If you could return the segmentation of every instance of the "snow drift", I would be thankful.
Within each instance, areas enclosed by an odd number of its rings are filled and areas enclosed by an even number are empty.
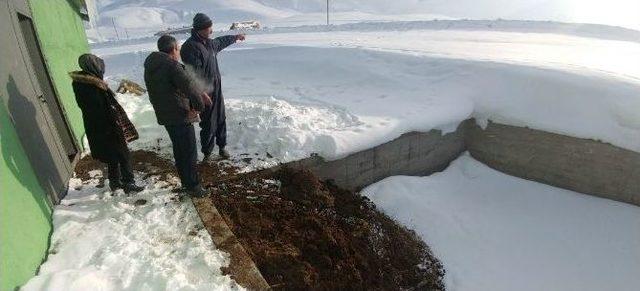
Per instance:
[[[444,172],[425,177],[396,176],[388,178],[364,189],[363,193],[392,218],[415,230],[425,240],[445,266],[445,282],[447,290],[635,290],[640,284],[640,279],[637,275],[640,268],[640,208],[627,204],[585,195],[513,177],[491,169],[466,154],[455,161]]]
[[[640,71],[628,61],[640,58],[640,45],[636,43],[595,40],[554,35],[546,36],[534,34],[534,38],[525,38],[521,33],[483,32],[478,36],[484,43],[472,42],[467,32],[450,34],[449,38],[414,43],[413,49],[405,48],[405,42],[387,42],[402,33],[366,32],[346,39],[346,34],[315,34],[312,38],[306,33],[256,36],[253,44],[237,45],[221,54],[220,59],[223,77],[223,89],[229,110],[229,143],[234,153],[268,153],[283,161],[296,160],[316,152],[329,159],[334,159],[390,141],[407,132],[440,129],[446,132],[454,129],[463,120],[474,117],[483,123],[489,120],[510,125],[521,126],[582,138],[590,138],[640,152],[640,118],[633,108],[640,108]],[[144,149],[151,146],[170,147],[164,130],[155,124],[155,117],[147,98],[119,95],[119,99],[141,132],[141,140],[133,144]],[[122,53],[114,49],[106,49],[107,74],[114,84],[122,77],[142,82],[142,62],[153,45],[137,45],[143,51]],[[607,47],[629,52],[625,59],[602,53]],[[307,46],[282,46],[280,42],[303,44]],[[576,44],[590,44],[582,50],[571,46]],[[418,36],[421,32],[411,31],[406,34]],[[491,42],[508,38],[511,42]],[[331,43],[332,38],[346,43]],[[572,48],[573,56],[568,55],[567,48]],[[594,45],[603,49],[591,51]]]

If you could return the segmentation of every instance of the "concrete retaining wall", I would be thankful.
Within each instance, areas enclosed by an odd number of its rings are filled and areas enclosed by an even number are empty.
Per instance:
[[[392,141],[370,149],[350,155],[342,159],[331,161],[325,161],[318,156],[287,164],[289,166],[300,167],[304,166],[323,179],[333,179],[337,185],[349,189],[357,190],[390,176],[401,175],[425,176],[443,170],[465,150],[464,133],[464,126],[460,125],[455,132],[443,135],[440,130],[433,130],[426,133],[415,132],[407,133]]]
[[[406,134],[388,143],[333,161],[325,161],[318,156],[290,163],[287,166],[308,168],[321,178],[334,180],[337,185],[350,189],[357,190],[390,176],[399,175],[425,176],[443,170],[464,151],[469,151],[474,158],[495,169],[514,176],[558,187],[640,206],[640,153],[623,149],[609,144],[593,140],[576,138],[527,128],[504,125],[490,122],[486,129],[482,129],[472,120],[467,120],[461,124],[455,132],[443,135],[437,129],[424,133],[414,132]]]
[[[627,150],[608,144],[588,139],[582,139],[525,128],[492,123],[484,130],[470,120],[465,127],[467,149],[474,158],[495,169],[511,175],[587,194],[633,204],[640,206],[640,153]]]

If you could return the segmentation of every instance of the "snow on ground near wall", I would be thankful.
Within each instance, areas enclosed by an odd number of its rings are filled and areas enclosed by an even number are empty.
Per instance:
[[[228,255],[216,249],[198,217],[195,209],[189,200],[177,201],[175,193],[171,193],[166,183],[152,177],[144,191],[129,197],[120,190],[116,192],[107,191],[107,188],[97,188],[97,179],[83,185],[79,179],[71,178],[69,194],[53,211],[53,231],[48,259],[40,268],[38,275],[31,279],[21,290],[225,290],[240,289],[230,277],[222,274],[220,269],[229,263]],[[146,204],[137,206],[133,203],[141,198],[147,200]]]
[[[450,129],[466,118],[473,117],[519,126],[524,126],[577,137],[597,139],[640,152],[640,116],[634,108],[640,108],[640,82],[635,83],[613,75],[585,70],[581,72],[557,70],[505,63],[432,57],[356,49],[285,47],[269,48],[232,51],[221,58],[224,69],[224,86],[227,96],[241,99],[248,96],[274,96],[288,100],[302,100],[329,104],[342,108],[359,118],[363,125],[347,127],[332,134],[336,147],[323,149],[320,154],[331,159],[381,144],[409,131],[427,131],[433,129]]]
[[[389,141],[406,132],[417,130],[427,131],[436,128],[451,130],[461,121],[469,117],[472,112],[472,103],[463,96],[448,95],[443,98],[422,88],[422,82],[439,82],[442,76],[425,76],[416,71],[415,58],[395,54],[345,49],[328,50],[299,47],[283,47],[279,48],[235,50],[225,54],[223,82],[227,104],[229,147],[233,153],[268,153],[282,161],[296,160],[317,152],[330,160]],[[134,147],[147,147],[156,145],[158,135],[166,135],[163,129],[155,124],[153,112],[146,96],[140,97],[120,95],[119,99],[141,132],[141,139],[133,143]],[[118,72],[119,63],[139,58],[139,54],[133,52],[129,57],[109,56],[105,58],[111,80],[126,77],[138,80],[142,74],[141,69],[130,70],[130,65]],[[112,63],[116,69],[109,70]]]
[[[444,265],[447,290],[637,290],[640,282],[640,207],[585,195],[513,177],[491,169],[465,154],[443,172],[427,177],[390,177],[363,190],[363,194],[367,196],[388,215],[414,230],[424,239]]]
[[[344,47],[393,51],[405,54],[472,60],[517,64],[583,73],[589,71],[606,73],[621,78],[630,78],[640,83],[640,69],[637,65],[640,61],[640,43],[636,42],[610,40],[555,34],[552,27],[547,28],[531,24],[534,28],[541,29],[534,32],[516,32],[481,30],[481,28],[469,27],[467,31],[462,26],[460,30],[419,29],[402,31],[395,30],[383,31],[386,25],[394,27],[393,23],[381,23],[380,31],[361,32],[357,31],[343,31],[303,33],[263,34],[248,37],[250,43],[323,47]],[[541,33],[545,29],[549,29],[548,33]],[[523,24],[523,30],[527,27]]]
[[[311,153],[326,152],[335,152],[336,146],[332,134],[345,128],[362,124],[358,118],[339,108],[288,101],[271,97],[232,99],[226,101],[228,137],[228,148],[233,155],[230,162],[245,171],[274,166],[279,162],[295,160],[306,157]],[[117,98],[131,118],[141,137],[129,145],[133,149],[150,149],[157,150],[163,157],[172,158],[172,152],[170,140],[165,128],[157,124],[153,110],[146,95],[139,97],[126,94],[117,94]],[[245,158],[254,158],[249,162],[241,162]],[[199,159],[203,157],[202,153],[198,153]],[[199,130],[197,122],[194,127]],[[199,141],[199,134],[195,137]]]
[[[460,121],[474,116],[483,123],[487,120],[548,131],[583,138],[592,138],[640,152],[640,115],[633,108],[640,108],[640,71],[633,64],[640,61],[640,43],[611,41],[546,34],[495,32],[455,32],[411,31],[401,33],[380,32],[299,33],[251,36],[246,44],[237,44],[219,55],[223,76],[223,89],[228,106],[229,143],[232,151],[268,153],[286,161],[303,158],[314,152],[333,159],[387,142],[409,131],[452,130]],[[142,82],[142,64],[152,45],[137,52],[125,52],[128,48],[97,50],[96,53],[106,52],[107,73],[113,81],[123,77]],[[147,108],[144,116],[129,110],[137,126],[144,128],[139,144],[154,144],[153,133],[165,134],[163,129],[154,124],[153,112],[145,95],[135,108]],[[285,46],[277,43],[294,43],[306,46]],[[349,35],[350,43],[342,43]]]

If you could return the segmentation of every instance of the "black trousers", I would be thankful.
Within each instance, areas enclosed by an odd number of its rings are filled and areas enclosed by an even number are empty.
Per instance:
[[[197,167],[197,148],[194,128],[192,124],[185,124],[183,125],[169,125],[165,126],[171,139],[176,168],[183,187],[189,189],[199,185],[200,182]]]
[[[109,183],[113,185],[119,185],[133,183],[134,181],[134,176],[132,167],[131,162],[130,153],[126,145],[122,147],[119,147],[114,155],[112,160],[107,163],[108,169],[108,173]]]
[[[200,134],[201,150],[203,154],[208,155],[212,152],[215,145],[217,145],[221,148],[225,147],[227,143],[226,116],[224,101],[221,93],[218,98],[214,98],[212,106],[207,106],[204,111],[200,113],[201,122],[199,124],[201,129]]]

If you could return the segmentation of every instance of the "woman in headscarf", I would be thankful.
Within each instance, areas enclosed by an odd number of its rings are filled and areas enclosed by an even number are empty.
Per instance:
[[[123,189],[126,193],[133,192],[138,192],[144,189],[135,184],[129,151],[127,143],[138,138],[138,133],[121,106],[115,99],[115,95],[103,79],[105,69],[104,60],[92,54],[82,54],[78,60],[79,66],[83,70],[69,73],[73,81],[72,85],[78,105],[82,111],[85,130],[91,152],[92,157],[107,164],[108,168],[109,185],[112,191]]]

